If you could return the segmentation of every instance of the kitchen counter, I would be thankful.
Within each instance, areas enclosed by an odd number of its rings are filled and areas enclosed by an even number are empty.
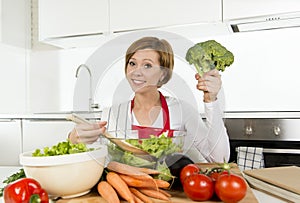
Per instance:
[[[61,111],[59,112],[43,112],[39,113],[19,114],[0,114],[0,119],[65,119],[66,116],[71,114],[74,113],[82,115],[83,117],[90,118],[100,118],[101,116],[101,111],[90,111],[92,112],[86,111]],[[243,112],[224,112],[223,117],[226,118],[300,118],[300,112],[296,111],[290,112],[260,112],[262,111],[255,112],[245,111]],[[201,113],[201,116],[205,118],[205,114]]]
[[[252,191],[257,199],[259,203],[264,203],[268,202],[277,203],[283,203],[286,202],[279,199],[274,197],[267,194],[254,189],[252,189]],[[0,166],[0,186],[3,187],[3,183],[2,183],[6,178],[14,173],[18,172],[20,168],[19,166]],[[4,202],[3,198],[0,198],[0,203],[4,203]]]
[[[0,114],[0,119],[50,119],[65,120],[66,116],[71,114],[74,113],[81,115],[84,117],[89,118],[99,118],[101,114],[101,111],[91,111],[93,112],[85,111],[62,111],[60,112],[47,112],[27,114]]]

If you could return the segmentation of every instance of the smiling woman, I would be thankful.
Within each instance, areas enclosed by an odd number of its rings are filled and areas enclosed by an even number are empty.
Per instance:
[[[191,88],[183,88],[180,83],[178,89],[184,94],[182,98],[177,95],[174,97],[164,96],[160,90],[170,79],[172,75],[174,64],[174,52],[170,42],[155,33],[143,35],[132,42],[125,52],[125,72],[127,81],[134,93],[133,97],[125,96],[126,101],[122,102],[118,101],[113,101],[111,107],[103,108],[101,116],[102,121],[95,125],[91,124],[83,125],[77,124],[70,134],[70,138],[72,142],[83,142],[90,143],[98,140],[98,136],[106,130],[111,131],[119,130],[124,131],[132,129],[137,130],[139,138],[146,138],[152,136],[160,136],[163,132],[168,132],[168,136],[172,137],[175,130],[183,130],[187,132],[184,143],[183,152],[187,154],[196,162],[221,162],[228,160],[229,156],[229,145],[228,138],[222,118],[222,110],[218,104],[223,101],[216,97],[221,88],[221,79],[218,70],[212,70],[206,73],[202,77],[198,74],[193,73],[194,77],[194,85],[193,89],[203,93],[203,98],[199,101],[198,97],[193,104],[187,102],[182,99],[187,95]],[[205,124],[197,109],[200,102],[204,106],[207,124]],[[177,45],[181,45],[180,37],[176,35]],[[185,56],[186,48],[183,53],[181,49],[181,56]],[[107,89],[112,90],[108,85]],[[173,39],[170,35],[168,39]],[[119,72],[122,71],[119,67]],[[115,91],[114,94],[119,93]]]

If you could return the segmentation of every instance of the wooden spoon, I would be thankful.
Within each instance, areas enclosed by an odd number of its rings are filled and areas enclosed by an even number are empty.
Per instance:
[[[114,137],[107,132],[105,132],[102,134],[101,135],[108,139],[115,144],[125,151],[131,152],[134,154],[139,155],[143,155],[152,156],[152,155],[145,151],[139,148],[134,146],[123,140],[121,140],[118,138]],[[78,115],[73,113],[73,114],[67,116],[66,119],[74,122],[78,124],[84,123],[88,124],[92,124],[91,122],[82,117]]]

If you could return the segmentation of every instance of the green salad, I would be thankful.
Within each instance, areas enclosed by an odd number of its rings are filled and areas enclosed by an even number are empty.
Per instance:
[[[182,148],[182,144],[174,143],[172,137],[168,137],[164,132],[159,136],[150,135],[150,138],[146,139],[127,139],[126,141],[131,144],[146,151],[158,159],[166,155],[176,152],[180,152]],[[110,160],[115,161],[121,162],[126,164],[141,167],[147,167],[152,168],[156,167],[156,160],[151,160],[147,159],[141,155],[135,155],[130,152],[125,151],[120,148],[112,143],[108,143],[108,149],[110,157]]]
[[[45,147],[41,150],[42,149],[36,149],[32,154],[32,156],[36,157],[47,156],[54,156],[61,155],[78,153],[90,151],[94,150],[93,148],[89,148],[85,145],[87,144],[81,143],[75,144],[71,143],[69,139],[65,140],[67,141],[60,142],[57,144],[50,147]]]

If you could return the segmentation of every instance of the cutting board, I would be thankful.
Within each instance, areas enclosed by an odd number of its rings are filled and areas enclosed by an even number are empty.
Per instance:
[[[300,195],[300,183],[299,179],[300,175],[300,167],[294,166],[286,166],[282,167],[276,167],[259,169],[247,170],[244,171],[244,173],[255,178],[272,184],[287,190],[291,191]]]
[[[300,174],[300,167],[294,166],[283,166],[281,167],[275,167],[258,169],[248,170],[243,171],[247,180],[248,180],[251,185],[256,188],[264,191],[270,194],[295,202],[300,202],[300,184],[299,180]]]
[[[55,202],[58,203],[106,203],[99,194],[95,193],[92,193],[79,197],[71,199],[61,199]],[[172,196],[171,201],[173,203],[194,203],[194,201],[193,201],[186,197],[186,196],[183,191],[172,191],[170,192]],[[248,202],[254,203],[258,203],[258,201],[253,193],[251,189],[248,184],[247,193],[243,200],[242,200],[238,203],[250,203]],[[202,163],[197,165],[204,169],[207,168],[214,167],[217,165],[215,164],[204,164]],[[241,172],[236,165],[237,164],[232,164],[233,167],[234,165],[233,173],[240,175],[241,175]],[[204,201],[201,203],[207,203],[218,202],[218,200],[214,199],[210,201]],[[161,200],[152,199],[157,203],[165,203],[165,201],[159,201]],[[121,202],[125,202],[127,201],[123,201]]]

